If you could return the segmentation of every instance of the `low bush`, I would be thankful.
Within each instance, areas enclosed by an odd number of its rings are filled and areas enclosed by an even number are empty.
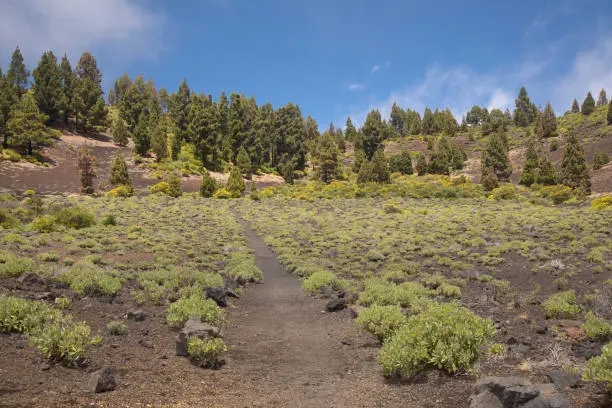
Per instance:
[[[201,295],[190,295],[192,296],[181,298],[176,302],[171,304],[168,310],[167,319],[168,324],[173,327],[181,327],[191,316],[200,316],[201,321],[216,325],[220,324],[224,319],[224,311],[218,306],[214,300],[208,299],[203,299]]]
[[[149,187],[150,192],[154,194],[165,194],[167,195],[170,188],[168,182],[163,181]]]
[[[133,194],[133,189],[129,186],[125,185],[121,185],[117,187],[116,187],[109,191],[105,194],[106,197],[115,198],[124,198],[131,197]]]
[[[36,272],[38,268],[37,269],[36,263],[32,260],[28,258],[20,258],[13,256],[7,256],[4,262],[0,264],[0,278],[18,277],[27,272]]]
[[[327,287],[332,288],[337,278],[332,272],[325,270],[317,270],[308,277],[304,279],[301,286],[303,290],[314,293],[319,291],[323,288]]]
[[[490,320],[481,318],[470,311],[453,303],[433,305],[424,312],[408,318],[406,324],[401,327],[384,344],[379,354],[379,360],[385,376],[399,376],[405,378],[411,378],[420,371],[428,367],[432,367],[454,373],[460,370],[471,371],[471,365],[485,348],[495,333],[494,326]]]
[[[543,187],[540,191],[540,195],[545,198],[549,198],[555,205],[561,204],[571,199],[574,195],[574,191],[569,187],[561,185],[551,186]]]
[[[53,232],[56,228],[56,220],[54,216],[48,215],[44,215],[38,217],[34,219],[30,225],[33,230],[42,233],[48,233]]]
[[[43,262],[58,262],[60,258],[60,257],[59,253],[55,252],[45,252],[47,253],[42,253],[39,255],[39,259]]]
[[[595,340],[606,340],[612,336],[612,325],[603,319],[600,318],[592,312],[590,311],[586,314],[586,319],[583,328],[588,338]]]
[[[105,216],[102,221],[102,225],[107,226],[116,226],[117,224],[117,220],[114,214],[109,214]]]
[[[377,337],[382,342],[393,334],[397,329],[406,324],[407,318],[402,312],[401,306],[393,305],[382,306],[380,305],[373,305],[366,308],[360,312],[356,320],[356,324],[362,329],[371,333]]]
[[[260,269],[255,265],[253,256],[247,252],[233,252],[230,261],[223,271],[223,275],[235,280],[240,285],[257,282],[263,280],[263,275]]]
[[[560,292],[550,296],[547,300],[542,303],[547,318],[564,319],[570,319],[576,317],[580,312],[580,308],[576,303],[576,296],[574,290],[567,290],[569,291]]]
[[[10,214],[8,210],[4,208],[0,208],[0,227],[7,229],[10,229],[15,227],[19,225],[19,220],[12,215]]]
[[[87,262],[79,262],[73,266],[67,271],[60,276],[60,281],[68,283],[73,290],[82,296],[114,296],[121,288],[124,281],[123,279],[113,275],[110,270],[102,268]]]
[[[359,302],[364,305],[398,305],[406,308],[409,313],[418,313],[424,311],[430,306],[432,302],[428,297],[432,292],[419,283],[413,282],[405,282],[398,285],[378,279],[366,280],[364,291],[359,294]]]
[[[181,180],[176,174],[172,173],[168,178],[168,188],[167,195],[171,197],[176,198],[180,197],[182,194],[182,184]]]
[[[605,208],[612,207],[612,196],[609,195],[605,195],[605,196],[594,199],[591,204],[592,208],[596,210],[601,210]]]
[[[59,297],[54,300],[54,302],[55,306],[61,310],[66,309],[70,307],[72,303],[72,299],[65,297]]]
[[[69,228],[80,229],[89,227],[95,225],[96,221],[95,216],[86,208],[77,206],[73,207],[65,207],[59,210],[55,215],[56,222]]]
[[[610,158],[607,152],[602,151],[595,154],[593,158],[593,165],[592,163],[593,170],[598,170],[600,169],[608,163],[610,162]]]
[[[608,393],[612,395],[612,341],[603,346],[601,355],[593,358],[587,361],[586,368],[581,378],[586,381],[594,381],[606,383]]]
[[[61,311],[42,302],[31,301],[15,297],[0,296],[0,332],[6,332],[23,333],[29,336],[33,344],[48,358],[69,366],[78,365],[85,357],[88,347],[101,341],[98,337],[92,337],[90,329],[85,323],[73,323],[69,316],[64,316]]]
[[[188,352],[191,362],[199,367],[208,368],[218,368],[222,363],[221,356],[228,350],[222,339],[218,338],[203,340],[197,337],[191,337],[188,342]]]
[[[220,188],[214,192],[213,197],[215,199],[227,199],[238,198],[240,197],[235,197],[234,194],[225,188]]]
[[[120,336],[127,335],[129,331],[128,326],[124,323],[120,321],[112,321],[107,324],[107,329],[111,335]]]
[[[210,176],[207,171],[203,176],[202,181],[200,185],[200,195],[205,198],[211,198],[217,188],[217,184],[215,180]]]
[[[491,192],[490,198],[497,200],[512,200],[517,199],[518,195],[514,187],[511,183],[507,183],[500,186],[501,187],[494,188]]]

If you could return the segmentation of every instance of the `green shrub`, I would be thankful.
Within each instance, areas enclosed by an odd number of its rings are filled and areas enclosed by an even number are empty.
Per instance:
[[[600,169],[608,163],[610,162],[610,158],[607,152],[603,151],[595,154],[593,160],[593,170],[598,170]]]
[[[612,207],[612,196],[609,195],[605,195],[605,196],[594,199],[591,204],[592,208],[596,210],[601,210],[608,207]]]
[[[238,166],[234,166],[231,171],[229,177],[227,185],[227,190],[232,193],[232,196],[236,198],[240,198],[245,190],[246,189],[246,185],[243,178]]]
[[[70,228],[79,229],[89,227],[95,225],[96,222],[95,217],[90,211],[82,207],[77,206],[73,207],[65,207],[61,209],[55,214],[56,222],[60,224]]]
[[[398,155],[391,157],[389,164],[389,171],[393,173],[398,172],[409,175],[413,174],[413,170],[411,157],[409,151],[404,151]]]
[[[182,196],[182,190],[181,188],[182,184],[181,180],[176,174],[172,173],[168,178],[168,188],[167,195],[171,197],[176,198]]]
[[[612,342],[603,346],[602,350],[602,354],[587,361],[586,368],[581,378],[586,381],[597,381],[606,383],[607,387],[608,393],[612,393]]]
[[[167,195],[169,191],[170,187],[168,183],[169,182],[162,181],[150,187],[149,188],[150,192],[154,194],[159,194],[157,193],[165,194]]]
[[[43,262],[58,262],[60,258],[60,255],[56,252],[45,252],[47,253],[42,253],[39,255],[39,259]]]
[[[34,230],[41,233],[49,233],[54,231],[56,226],[56,220],[54,216],[48,215],[40,216],[33,220],[30,226]]]
[[[84,323],[73,323],[69,316],[64,316],[61,311],[42,302],[31,301],[15,297],[0,296],[0,332],[8,332],[23,333],[29,336],[32,343],[48,358],[72,366],[77,365],[84,357],[89,346],[100,342],[99,338],[91,336],[90,328]]]
[[[365,282],[365,290],[359,294],[359,302],[364,305],[398,305],[407,308],[408,312],[413,313],[418,313],[428,308],[432,302],[427,296],[432,292],[421,284],[414,282],[405,282],[398,285],[378,279],[372,279]]]
[[[115,198],[125,198],[129,197],[133,195],[133,189],[129,186],[125,185],[121,185],[117,187],[116,187],[109,191],[105,194],[106,197]]]
[[[404,315],[400,306],[394,305],[388,305],[384,306],[380,305],[373,305],[366,308],[360,312],[356,320],[356,324],[362,329],[371,333],[377,337],[382,342],[393,334],[397,329],[406,324],[407,319]]]
[[[233,252],[230,261],[223,271],[223,275],[224,275],[237,281],[239,285],[243,285],[247,283],[253,283],[263,280],[263,275],[260,269],[255,265],[253,256],[249,253],[245,252]]]
[[[564,319],[570,319],[576,317],[580,311],[580,307],[576,303],[576,297],[574,289],[557,293],[551,296],[542,304],[547,318]]]
[[[12,256],[8,256],[4,263],[0,263],[0,278],[18,277],[27,272],[36,272],[38,268],[37,269],[36,263],[32,260],[28,258],[19,258]]]
[[[454,373],[462,369],[470,372],[472,363],[477,359],[495,333],[494,327],[490,320],[481,318],[470,311],[453,303],[433,305],[424,312],[408,318],[406,324],[400,328],[384,344],[379,354],[379,360],[385,376],[399,376],[405,378],[411,378],[420,371],[428,367],[432,367]]]
[[[120,290],[123,284],[123,279],[112,275],[110,271],[85,262],[79,262],[61,275],[60,280],[69,284],[71,288],[81,296],[113,296]]]
[[[301,286],[303,290],[315,293],[326,287],[332,288],[337,278],[332,272],[325,270],[318,270],[313,273],[307,278],[303,281]]]
[[[611,336],[612,336],[612,324],[611,324],[595,315],[593,312],[589,311],[586,316],[586,320],[583,327],[588,338],[596,340],[605,340]]]
[[[117,220],[114,214],[109,214],[105,216],[102,221],[102,225],[107,226],[116,226],[117,224]]]
[[[89,346],[100,343],[101,339],[97,337],[92,337],[90,328],[85,322],[73,324],[69,319],[65,319],[64,321],[51,325],[45,327],[31,339],[38,349],[49,359],[60,362],[65,365],[72,366],[76,366],[82,361],[85,356]]]
[[[222,339],[218,338],[203,340],[197,337],[190,337],[188,343],[188,352],[191,362],[199,367],[208,368],[217,368],[221,363],[221,355],[228,350]]]
[[[200,195],[205,198],[213,197],[214,192],[217,188],[217,184],[215,180],[210,176],[207,171],[203,176],[202,181],[200,185]]]
[[[192,296],[179,299],[177,302],[171,304],[168,310],[167,319],[168,324],[173,327],[181,327],[191,316],[200,316],[201,320],[210,324],[217,325],[224,320],[224,311],[216,304],[214,300],[208,299],[203,299],[201,295],[192,295]]]
[[[574,195],[574,190],[569,187],[561,185],[551,186],[543,187],[540,191],[541,197],[549,198],[555,205],[561,204],[571,199]]]
[[[59,308],[61,310],[66,309],[70,307],[72,303],[72,299],[65,297],[59,297],[55,299],[54,303],[58,309]]]
[[[224,188],[220,188],[213,194],[213,198],[216,199],[230,199],[235,198],[233,193],[228,190]]]
[[[120,336],[127,335],[129,331],[128,326],[124,323],[120,321],[112,321],[107,324],[107,329],[111,335]]]
[[[4,208],[0,208],[0,227],[7,229],[13,228],[19,225],[19,220],[10,214],[8,210]]]
[[[518,196],[514,187],[511,183],[506,183],[499,187],[493,189],[490,197],[496,200],[515,200]]]

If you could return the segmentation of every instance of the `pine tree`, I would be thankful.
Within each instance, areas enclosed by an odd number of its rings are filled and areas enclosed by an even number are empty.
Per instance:
[[[335,133],[332,124],[329,130],[322,134],[319,139],[315,150],[314,159],[316,167],[316,177],[327,184],[339,176],[339,155],[338,148],[335,141]]]
[[[522,173],[519,180],[519,184],[527,186],[531,186],[533,184],[538,182],[539,170],[539,160],[534,141],[529,141],[527,148],[526,155]]]
[[[576,99],[574,99],[572,103],[571,112],[572,113],[580,113],[580,107]]]
[[[589,115],[594,112],[595,106],[595,101],[590,91],[589,91],[583,102],[581,109],[581,113],[584,115]]]
[[[217,184],[215,180],[210,175],[208,171],[206,171],[203,176],[202,181],[200,185],[200,195],[205,198],[209,198],[213,196],[217,188]]]
[[[541,114],[543,137],[546,138],[556,136],[557,125],[556,118],[554,111],[550,103],[547,100],[543,113]]]
[[[558,177],[557,176],[557,170],[553,164],[545,155],[539,158],[538,168],[539,166],[539,171],[538,175],[537,182],[542,185],[553,185],[557,184]]]
[[[420,115],[418,112],[414,112],[413,119],[412,117],[411,123],[410,134],[413,135],[417,135],[421,134],[422,130],[422,123]]]
[[[109,180],[110,184],[117,186],[122,185],[126,186],[131,188],[131,179],[129,175],[128,170],[127,164],[122,155],[118,153],[114,158],[111,167]]]
[[[526,90],[525,87],[521,87],[518,97],[515,101],[515,107],[516,107],[514,115],[515,125],[525,127],[534,122],[537,116],[538,110],[536,106],[531,102]]]
[[[84,145],[77,150],[77,168],[79,168],[81,188],[81,192],[87,194],[93,194],[95,190],[93,184],[96,177],[94,167],[96,164],[96,160],[91,151],[86,145]]]
[[[426,174],[429,168],[426,157],[422,152],[418,152],[416,156],[416,169],[418,176],[422,176]]]
[[[372,158],[371,165],[372,173],[376,182],[383,183],[391,183],[389,169],[387,160],[384,155],[384,152],[382,148],[379,148],[374,154]]]
[[[99,132],[103,132],[107,129],[108,109],[104,101],[103,96],[100,95],[96,103],[89,111],[87,117],[87,122],[90,130],[94,130]]]
[[[373,169],[373,163],[367,160],[364,155],[364,160],[360,166],[357,178],[357,184],[363,184],[377,181]]]
[[[174,134],[171,141],[171,159],[175,161],[179,159],[179,155],[181,152],[182,144],[180,138],[175,134]]]
[[[188,128],[189,122],[188,118],[190,110],[191,96],[191,91],[186,80],[183,80],[176,94],[173,94],[171,98],[170,110],[171,116],[174,122],[175,132],[175,136],[178,140],[178,142],[187,141],[189,140],[188,133]]]
[[[148,152],[150,147],[150,136],[148,126],[148,122],[146,116],[144,112],[142,112],[137,123],[132,137],[134,144],[134,148],[136,153],[144,157]]]
[[[11,135],[11,144],[26,151],[28,155],[32,155],[34,149],[51,143],[51,139],[53,132],[44,125],[49,118],[40,112],[33,94],[30,92],[24,95],[21,100],[15,107],[8,122],[7,127],[8,131]]]
[[[403,135],[403,130],[405,111],[401,108],[395,103],[393,103],[390,115],[390,124],[393,132],[397,135]]]
[[[341,130],[343,129],[338,128],[337,130],[336,128],[335,138],[338,149],[343,154],[346,150],[345,136],[343,131]]]
[[[606,93],[605,89],[602,88],[599,95],[596,106],[604,106],[608,104],[607,94]]]
[[[7,127],[11,112],[17,102],[17,96],[13,89],[10,85],[6,76],[2,75],[2,71],[0,67],[0,136],[2,136],[4,148],[8,147],[8,139],[9,133]]]
[[[84,52],[80,58],[75,70],[76,79],[76,83],[74,87],[73,106],[77,127],[84,131],[89,131],[94,129],[98,126],[104,126],[106,119],[103,112],[97,105],[101,97],[103,103],[103,92],[101,86],[102,76],[97,66],[96,59],[88,52]],[[95,114],[92,115],[92,110],[96,107]]]
[[[426,135],[430,135],[434,133],[435,131],[435,127],[434,116],[430,109],[426,107],[424,113],[423,118],[421,124],[421,129],[422,133]]]
[[[230,172],[229,179],[228,178],[227,188],[232,194],[232,196],[237,198],[241,197],[245,190],[246,186],[239,168],[235,165]]]
[[[73,98],[75,79],[75,75],[72,70],[71,65],[66,55],[64,55],[59,66],[59,77],[61,85],[61,98],[59,108],[64,125],[68,126],[68,119],[73,112]]]
[[[368,113],[364,124],[361,129],[361,133],[363,137],[363,149],[367,159],[370,160],[379,148],[383,140],[384,128],[381,115],[378,110],[373,110]]]
[[[485,170],[492,170],[496,177],[500,181],[507,181],[512,173],[512,168],[508,156],[508,147],[507,136],[503,133],[499,132],[493,134],[489,139],[486,147],[483,153],[482,161],[483,177]]]
[[[608,125],[612,125],[612,100],[611,100],[608,105],[607,120]]]
[[[245,174],[250,176],[252,168],[251,164],[251,160],[245,148],[241,147],[238,153],[236,158],[236,162],[237,166],[241,173],[241,174]]]
[[[14,90],[19,99],[27,92],[29,81],[30,73],[25,66],[23,56],[18,46],[13,53],[12,56],[9,68],[6,75],[9,84]]]
[[[124,89],[120,87],[120,91],[122,94],[119,104],[119,112],[120,116],[126,123],[130,132],[133,132],[138,122],[141,113],[147,110],[148,101],[147,96],[146,84],[142,76],[138,76],[132,84],[130,79],[130,86]],[[125,82],[121,87],[128,85]]]
[[[34,83],[33,86],[33,93],[41,112],[48,116],[50,121],[54,121],[59,117],[59,113],[62,101],[62,86],[60,78],[60,74],[55,55],[51,51],[43,53],[36,69],[33,72]]]
[[[125,146],[128,144],[130,135],[128,130],[125,124],[124,120],[119,117],[113,121],[111,128],[112,139],[114,143],[120,146]]]
[[[160,120],[155,127],[151,139],[151,149],[155,154],[157,163],[163,160],[168,157],[167,134],[167,125],[164,120]]]
[[[499,181],[494,171],[491,167],[483,167],[482,169],[481,180],[480,180],[483,187],[486,191],[490,191],[498,187]],[[485,154],[483,151],[483,157]],[[484,156],[482,161],[484,162]]]
[[[442,136],[438,142],[437,150],[432,152],[429,164],[429,173],[436,174],[442,174],[449,175],[452,167],[452,160],[453,156],[452,147],[447,137]]]
[[[405,150],[398,155],[396,155],[391,158],[389,168],[392,173],[397,172],[408,175],[413,174],[413,170],[411,156],[409,151]]]
[[[363,150],[361,149],[356,149],[355,152],[355,158],[354,163],[352,167],[352,171],[355,173],[359,173],[362,165],[363,165],[363,163],[367,162],[367,159]]]
[[[591,182],[583,148],[574,132],[569,132],[566,138],[566,145],[564,150],[562,156],[559,180],[562,184],[575,189],[581,188],[589,195],[591,187]]]
[[[350,142],[354,142],[357,132],[354,126],[350,117],[351,116],[348,116],[346,121],[345,130],[345,139]]]

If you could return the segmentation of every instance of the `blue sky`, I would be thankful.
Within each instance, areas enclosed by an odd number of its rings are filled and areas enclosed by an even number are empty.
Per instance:
[[[254,95],[259,104],[269,101],[276,107],[290,101],[299,104],[304,114],[311,114],[323,129],[331,120],[340,125],[349,114],[359,124],[371,108],[377,108],[387,115],[393,102],[422,111],[424,106],[450,108],[458,117],[475,104],[491,107],[511,107],[521,85],[525,85],[533,100],[542,106],[549,99],[557,112],[566,111],[575,96],[581,101],[589,88],[596,96],[603,86],[612,97],[612,2],[605,0],[516,1],[512,2],[472,1],[248,0],[149,0],[4,0],[0,17],[0,60],[5,70],[15,45],[20,45],[32,70],[43,50],[52,49],[59,55],[66,51],[75,63],[82,51],[89,50],[97,57],[107,87],[124,72],[153,78],[157,85],[173,91],[185,77],[192,89],[217,96],[222,90]]]

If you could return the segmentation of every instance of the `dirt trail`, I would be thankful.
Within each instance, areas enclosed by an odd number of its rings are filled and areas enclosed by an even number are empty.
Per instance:
[[[257,265],[264,273],[264,283],[248,289],[235,312],[230,317],[231,326],[226,329],[226,339],[231,345],[227,366],[223,369],[229,377],[240,379],[235,394],[218,396],[225,406],[276,407],[418,407],[465,406],[468,384],[457,386],[445,396],[436,400],[442,384],[432,386],[411,384],[393,385],[384,380],[376,360],[378,349],[372,338],[358,331],[347,311],[336,313],[325,313],[325,300],[313,298],[301,290],[299,280],[285,272],[273,253],[256,233],[248,229],[249,246],[255,251]],[[216,376],[222,381],[224,376]],[[438,378],[438,382],[446,379]]]

